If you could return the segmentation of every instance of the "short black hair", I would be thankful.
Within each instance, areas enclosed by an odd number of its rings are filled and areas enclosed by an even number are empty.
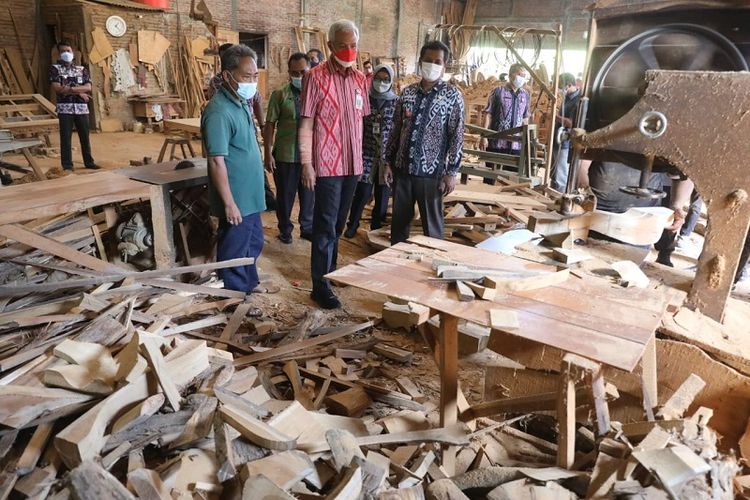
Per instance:
[[[62,47],[70,47],[72,50],[73,46],[66,40],[60,40],[56,45],[59,52]]]
[[[507,81],[508,75],[508,73],[502,73],[499,75],[499,79],[502,81]]]
[[[319,60],[319,61],[323,61],[325,58],[325,57],[324,53],[320,50],[316,48],[311,48],[313,49],[308,50],[307,54],[311,54],[309,53],[314,52],[316,53]]]
[[[576,85],[576,80],[575,76],[571,73],[562,73],[560,76],[560,80],[564,87],[566,87],[569,85]]]
[[[525,69],[522,64],[518,63],[515,63],[510,66],[508,73],[509,75],[517,72],[521,70]]]
[[[304,59],[309,66],[310,61],[309,57],[305,54],[300,52],[296,52],[291,55],[288,60],[288,70],[291,66],[292,62]]]
[[[450,50],[447,45],[442,42],[438,40],[433,40],[423,45],[420,51],[420,62],[424,57],[426,51],[431,50],[439,50],[443,51],[444,55],[444,61],[448,62],[450,58]]]
[[[221,45],[218,50],[219,55],[220,55],[227,49],[233,46],[235,44],[229,43],[225,43]]]
[[[366,60],[363,62],[363,66],[366,65],[372,65],[372,64],[371,60]]]
[[[221,64],[222,70],[232,71],[239,67],[241,59],[245,57],[249,57],[256,61],[257,61],[257,55],[255,51],[246,45],[242,44],[233,45],[224,51],[221,55]]]

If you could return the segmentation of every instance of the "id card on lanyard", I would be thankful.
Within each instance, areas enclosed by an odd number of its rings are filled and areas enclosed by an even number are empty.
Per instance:
[[[356,89],[355,92],[355,109],[360,110],[360,111],[363,109],[364,101],[363,97],[361,93],[360,89]]]

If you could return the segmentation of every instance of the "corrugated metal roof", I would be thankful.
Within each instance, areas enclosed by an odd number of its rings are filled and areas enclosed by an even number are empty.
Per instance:
[[[94,3],[101,4],[135,10],[156,11],[164,11],[165,9],[160,8],[147,5],[130,0],[77,0],[81,3]]]

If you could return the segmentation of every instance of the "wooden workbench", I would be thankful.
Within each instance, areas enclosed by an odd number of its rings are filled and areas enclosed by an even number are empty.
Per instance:
[[[457,421],[457,398],[458,318],[490,327],[489,311],[493,309],[510,309],[516,312],[521,329],[502,332],[560,349],[595,362],[629,371],[633,370],[643,358],[644,378],[654,379],[647,382],[650,401],[656,401],[654,333],[660,322],[667,300],[663,294],[652,290],[631,289],[610,286],[605,280],[585,281],[572,275],[562,283],[530,291],[501,294],[492,301],[476,299],[470,302],[459,302],[455,290],[447,283],[431,280],[435,275],[432,265],[433,258],[506,271],[555,271],[552,267],[441,240],[420,236],[368,257],[326,276],[333,281],[423,305],[440,314],[441,324],[438,345],[441,380],[441,425],[449,425]],[[421,261],[405,258],[409,254],[424,254]]]

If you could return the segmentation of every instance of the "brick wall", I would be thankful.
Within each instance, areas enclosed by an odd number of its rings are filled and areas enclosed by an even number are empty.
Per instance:
[[[359,25],[361,33],[361,50],[369,52],[374,56],[402,56],[406,59],[408,71],[413,69],[418,40],[419,21],[431,24],[436,23],[439,2],[434,0],[401,0],[403,4],[401,21],[397,28],[399,0],[382,0],[375,2],[360,0],[306,0],[306,11],[312,15],[307,17],[307,25],[327,30],[333,21],[344,18],[352,20]],[[272,88],[287,80],[285,61],[279,66],[271,62],[270,57],[273,50],[278,47],[297,49],[293,28],[300,23],[300,0],[277,0],[266,2],[236,0],[237,9],[235,18],[232,12],[232,0],[206,0],[209,8],[222,27],[231,28],[234,18],[237,31],[268,33],[269,61],[269,84]],[[400,29],[399,40],[399,49],[395,51],[396,29]]]

